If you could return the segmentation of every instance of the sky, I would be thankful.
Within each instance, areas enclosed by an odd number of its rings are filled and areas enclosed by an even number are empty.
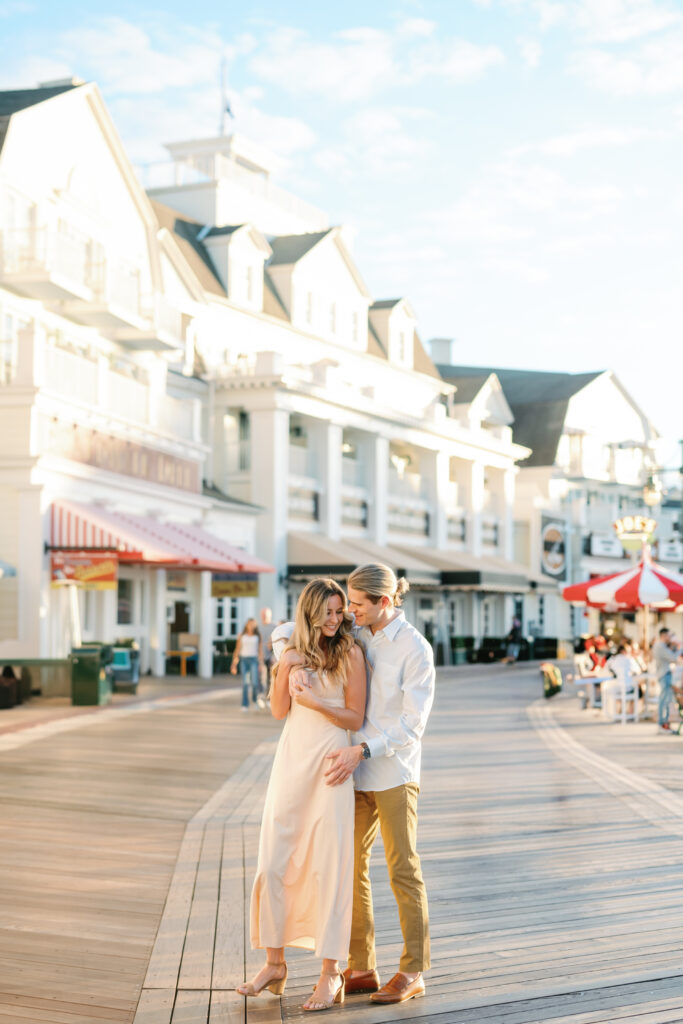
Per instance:
[[[327,211],[332,222],[350,226],[355,258],[373,297],[408,297],[418,316],[421,336],[454,337],[456,362],[581,372],[611,368],[666,438],[661,461],[677,466],[675,439],[683,437],[682,251],[683,225],[683,0],[348,0],[343,4],[254,0],[250,3],[166,0],[163,9],[143,2],[0,0],[1,88],[18,88],[73,74],[97,82],[132,159],[143,164],[165,159],[164,142],[216,134],[221,120],[220,64],[226,61],[233,128],[266,146],[279,156],[278,183]]]

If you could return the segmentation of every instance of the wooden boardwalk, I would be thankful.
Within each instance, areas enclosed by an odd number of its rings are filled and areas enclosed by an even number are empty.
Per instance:
[[[426,997],[397,1007],[377,1007],[357,996],[332,1011],[337,1024],[400,1021],[475,1024],[677,1024],[683,1021],[683,738],[658,737],[652,724],[607,726],[562,697],[544,704],[536,672],[519,666],[452,670],[441,675],[425,747],[420,813],[420,849],[430,900],[433,958]],[[245,1002],[233,989],[261,963],[248,944],[248,895],[255,864],[258,822],[278,726],[215,702],[105,723],[0,756],[0,846],[12,868],[0,885],[5,927],[0,927],[0,1023],[271,1024],[305,1019],[300,1007],[315,981],[318,965],[310,955],[289,950],[290,981],[283,1000],[267,995]],[[372,864],[381,970],[385,978],[395,971],[402,942],[379,844]]]

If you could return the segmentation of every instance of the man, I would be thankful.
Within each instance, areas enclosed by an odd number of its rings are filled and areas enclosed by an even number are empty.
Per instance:
[[[669,718],[670,706],[673,697],[672,674],[672,666],[678,659],[681,653],[681,649],[674,646],[669,628],[663,627],[659,630],[659,639],[655,644],[653,650],[655,661],[655,670],[660,689],[658,713],[658,732],[670,732]]]
[[[265,607],[260,610],[260,619],[261,623],[260,632],[262,648],[263,664],[264,673],[259,685],[259,693],[257,699],[258,706],[262,709],[266,707],[266,697],[270,688],[270,671],[273,659],[272,635],[275,625],[272,621],[272,611],[270,607]]]
[[[361,730],[353,735],[354,745],[333,752],[326,775],[330,785],[340,784],[355,772],[355,853],[353,915],[348,969],[344,972],[347,994],[367,992],[374,1003],[397,1003],[425,994],[423,972],[430,967],[430,953],[427,899],[416,846],[417,812],[422,737],[433,701],[435,676],[432,649],[423,636],[404,617],[398,606],[409,585],[384,565],[372,564],[355,569],[348,581],[349,610],[355,615],[358,635],[371,668],[365,721]],[[381,826],[390,881],[397,903],[404,944],[398,971],[382,988],[376,968],[375,935],[369,868],[372,846]],[[293,674],[289,688],[293,697],[306,685],[305,674]]]

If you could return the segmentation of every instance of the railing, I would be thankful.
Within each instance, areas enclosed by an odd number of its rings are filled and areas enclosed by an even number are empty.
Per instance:
[[[115,305],[140,316],[141,309],[140,270],[109,259],[103,256],[101,250],[90,264],[88,270],[88,280],[96,301],[109,305]]]
[[[97,362],[53,345],[46,345],[44,354],[46,387],[51,391],[77,402],[92,405],[98,405],[98,367]]]
[[[149,416],[149,389],[143,384],[138,381],[118,372],[109,372],[106,391],[106,410],[134,421],[148,422]]]
[[[136,170],[145,189],[159,189],[225,180],[233,182],[246,191],[273,203],[281,209],[299,217],[322,230],[328,226],[328,218],[322,210],[275,185],[266,177],[242,167],[222,154],[217,154],[206,162],[206,170],[197,168],[188,163],[163,161],[138,166]]]
[[[59,273],[82,286],[87,284],[87,272],[89,256],[89,239],[61,226],[50,228],[45,226],[27,228],[3,229],[0,235],[0,267],[4,274],[19,274],[39,271]]]

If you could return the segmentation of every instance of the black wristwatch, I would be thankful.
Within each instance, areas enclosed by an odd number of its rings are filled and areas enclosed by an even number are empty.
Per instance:
[[[362,751],[362,758],[366,760],[371,758],[371,752],[369,747],[367,743],[363,742],[361,743]]]

